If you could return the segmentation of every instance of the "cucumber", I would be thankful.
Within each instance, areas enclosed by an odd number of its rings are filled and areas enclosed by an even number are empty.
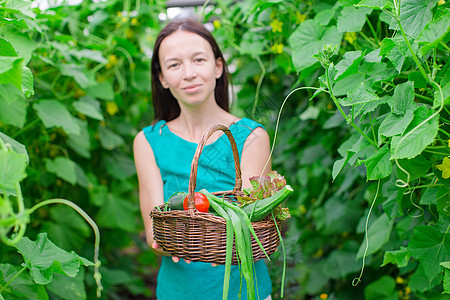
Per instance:
[[[185,197],[189,194],[184,192],[180,192],[172,195],[167,202],[168,206],[171,210],[184,210],[183,205]]]
[[[273,209],[277,206],[290,195],[294,191],[290,185],[285,185],[281,190],[277,192],[273,195],[267,198],[261,199],[240,208],[249,216],[251,221],[254,222],[260,221],[270,214]]]

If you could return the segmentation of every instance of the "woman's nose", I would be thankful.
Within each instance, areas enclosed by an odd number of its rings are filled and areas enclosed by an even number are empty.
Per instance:
[[[198,75],[197,74],[194,67],[190,64],[185,64],[184,75],[186,79],[189,79],[194,77]]]

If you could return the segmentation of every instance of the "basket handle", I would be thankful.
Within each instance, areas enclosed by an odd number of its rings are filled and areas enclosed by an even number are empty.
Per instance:
[[[222,130],[227,136],[230,142],[234,158],[236,175],[235,186],[232,192],[234,194],[242,189],[242,181],[240,163],[239,155],[236,143],[234,138],[230,130],[226,126],[218,124],[211,127],[208,131],[204,133],[198,145],[191,165],[191,169],[189,185],[188,196],[188,210],[193,211],[195,207],[194,200],[194,193],[196,186],[197,171],[199,158],[202,151],[209,137],[216,131]]]

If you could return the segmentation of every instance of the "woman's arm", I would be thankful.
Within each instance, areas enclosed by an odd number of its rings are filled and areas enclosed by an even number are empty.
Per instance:
[[[251,182],[250,184],[249,178],[253,176],[258,176],[267,174],[271,169],[271,162],[268,160],[270,152],[270,139],[266,131],[260,127],[256,127],[247,138],[244,144],[243,150],[241,158],[241,165],[243,184],[243,188],[251,187]]]
[[[156,163],[153,151],[143,132],[141,130],[135,138],[133,146],[135,163],[139,184],[139,192],[140,208],[145,228],[146,239],[149,246],[159,255],[169,255],[160,248],[156,247],[153,237],[152,220],[149,215],[151,211],[155,206],[164,204],[163,183],[159,168]]]

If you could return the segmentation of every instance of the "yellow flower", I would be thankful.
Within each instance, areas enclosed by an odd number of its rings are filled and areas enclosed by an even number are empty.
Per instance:
[[[356,40],[356,33],[354,32],[346,32],[344,36],[344,39],[350,43],[351,44],[353,44]]]
[[[214,28],[216,29],[220,28],[221,24],[220,20],[216,19],[213,21]]]
[[[398,276],[396,278],[396,283],[399,284],[404,284],[404,279],[402,277]]]
[[[448,141],[448,146],[450,149],[450,138]]]
[[[111,101],[112,102],[107,102],[106,105],[106,110],[108,113],[108,114],[112,116],[116,114],[119,110],[117,104],[115,102]]]
[[[118,57],[114,54],[110,55],[109,56],[108,62],[105,67],[108,69],[109,69],[115,65],[116,65],[118,61]]]
[[[445,0],[439,0],[438,3],[440,5],[444,5],[446,3]]]
[[[299,209],[302,214],[304,214],[308,211],[307,210],[306,208],[303,204],[299,206]]]
[[[436,168],[442,171],[442,176],[445,180],[446,179],[450,177],[450,159],[449,157],[445,157],[443,160],[442,164],[436,166]]]
[[[281,54],[283,51],[283,44],[275,43],[271,48],[272,52],[277,54]]]
[[[280,21],[276,19],[274,19],[270,24],[270,25],[272,28],[272,32],[282,32],[282,30],[283,22]]]
[[[328,295],[326,293],[322,293],[321,295],[320,293],[320,299],[324,300],[327,299],[328,299]]]
[[[139,24],[137,23],[139,23],[137,18],[132,18],[131,21],[131,25],[135,26]]]
[[[302,14],[298,12],[296,12],[296,23],[299,24],[305,21],[307,16],[305,15],[307,14]]]

